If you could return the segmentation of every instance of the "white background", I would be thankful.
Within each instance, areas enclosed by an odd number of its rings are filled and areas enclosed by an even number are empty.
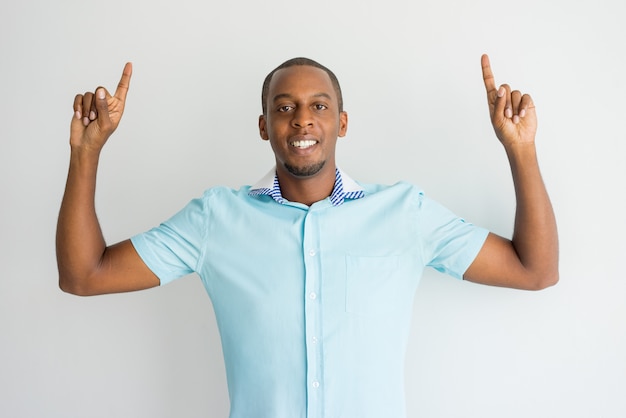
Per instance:
[[[480,69],[480,54],[490,53],[496,80],[532,94],[539,112],[538,147],[541,167],[555,207],[561,239],[561,282],[555,287],[535,293],[477,286],[428,271],[418,289],[406,362],[407,405],[410,417],[626,417],[626,283],[621,263],[626,255],[625,153],[625,3],[619,0],[506,2],[486,0],[372,1],[168,1],[4,0],[0,6],[0,362],[0,417],[227,417],[228,401],[220,343],[210,301],[196,277],[190,276],[168,286],[137,293],[83,299],[58,291],[54,247],[55,225],[69,158],[68,135],[74,94],[104,85],[114,90],[125,62],[133,61],[135,69],[125,117],[103,153],[97,193],[98,212],[107,240],[112,244],[161,222],[209,186],[251,184],[274,164],[271,149],[257,134],[262,78],[279,63],[294,56],[308,56],[332,68],[341,80],[350,117],[349,135],[338,143],[338,164],[355,178],[367,182],[411,181],[464,218],[510,237],[514,212],[513,190],[506,158],[490,127]]]

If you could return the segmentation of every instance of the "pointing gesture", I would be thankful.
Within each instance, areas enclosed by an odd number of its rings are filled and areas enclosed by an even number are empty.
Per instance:
[[[496,135],[505,146],[514,144],[533,143],[537,127],[537,122],[534,104],[531,97],[527,94],[522,95],[519,90],[511,91],[510,85],[504,84],[497,88],[491,68],[489,59],[487,55],[483,55],[481,59],[482,71],[484,83],[486,89],[491,121],[495,131]]]
[[[481,59],[483,79],[487,94],[491,121],[497,136],[504,146],[510,164],[516,199],[514,230],[511,239],[506,239],[495,234],[489,234],[479,254],[464,274],[465,279],[479,283],[523,289],[541,289],[556,283],[559,277],[558,266],[558,235],[555,218],[551,203],[540,172],[536,153],[535,136],[537,125],[535,107],[530,96],[511,89],[506,83],[497,88],[487,55],[483,55]]]
[[[113,96],[103,87],[98,87],[94,93],[90,92],[76,95],[74,102],[74,116],[71,123],[70,144],[74,147],[85,147],[98,151],[103,147],[109,137],[118,126],[124,111],[125,103],[132,73],[132,63],[126,63],[121,79]]]
[[[133,66],[129,63],[125,66],[121,79],[113,96],[104,87],[98,87],[95,91],[77,95],[73,105],[74,113],[70,128],[70,160],[67,180],[58,220],[56,240],[60,287],[65,291],[76,294],[88,295],[137,290],[159,285],[159,280],[145,264],[136,252],[131,242],[127,240],[114,245],[107,246],[95,210],[95,195],[97,171],[100,152],[109,137],[116,130],[123,114]]]

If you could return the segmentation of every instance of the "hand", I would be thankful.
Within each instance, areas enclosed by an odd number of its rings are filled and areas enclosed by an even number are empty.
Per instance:
[[[481,60],[483,78],[487,94],[490,116],[496,135],[505,147],[509,145],[520,144],[534,143],[537,126],[535,107],[531,97],[527,94],[522,95],[518,90],[512,91],[509,85],[503,84],[497,90],[489,59],[487,55],[482,55]]]
[[[105,88],[99,87],[95,90],[95,94],[91,92],[77,95],[74,100],[74,116],[71,123],[70,142],[71,147],[84,147],[98,151],[103,147],[109,137],[115,130],[119,124],[124,110],[126,98],[132,73],[132,63],[127,63],[124,68],[123,73],[114,96],[111,96]]]

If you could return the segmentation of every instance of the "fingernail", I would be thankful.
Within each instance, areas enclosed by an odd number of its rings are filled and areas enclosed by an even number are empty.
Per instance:
[[[98,89],[97,93],[97,97],[100,99],[104,99],[105,98],[105,94],[104,89],[100,88],[102,89]]]
[[[526,111],[527,110],[523,109],[519,112],[519,116],[521,117],[524,117],[526,113]]]
[[[510,108],[506,108],[505,111],[505,115],[507,118],[511,118],[513,116],[512,111]]]
[[[520,119],[518,115],[515,115],[513,118],[513,123],[515,124],[519,123]]]
[[[505,95],[505,91],[504,87],[500,87],[497,93],[498,97],[503,97]]]
[[[89,115],[89,119],[91,120],[95,120],[96,119],[96,115],[94,111],[90,111]]]
[[[88,126],[90,122],[89,118],[85,117],[84,116],[83,121],[84,126]]]
[[[80,112],[81,111],[76,111],[75,113],[75,117],[80,120],[82,116]]]

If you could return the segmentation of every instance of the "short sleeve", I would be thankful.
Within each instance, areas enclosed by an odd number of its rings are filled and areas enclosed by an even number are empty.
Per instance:
[[[423,246],[424,256],[428,266],[459,279],[462,279],[465,272],[477,256],[487,237],[489,231],[465,221],[437,202],[421,194],[420,195],[418,224],[420,233],[423,239]]]
[[[197,270],[202,251],[202,244],[206,230],[206,203],[207,193],[202,197],[191,201],[180,211],[157,227],[132,237],[131,241],[139,255],[149,268],[159,277],[162,285],[193,272]]]

